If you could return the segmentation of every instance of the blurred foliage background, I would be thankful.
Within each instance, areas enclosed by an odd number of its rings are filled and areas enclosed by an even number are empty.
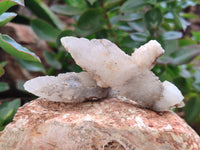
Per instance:
[[[18,107],[31,100],[37,98],[23,90],[23,83],[29,79],[41,75],[56,75],[62,72],[80,72],[81,68],[75,64],[70,55],[65,51],[60,42],[60,38],[64,36],[70,36],[85,37],[89,39],[96,38],[105,38],[110,40],[115,43],[128,54],[131,54],[136,48],[152,39],[158,40],[166,51],[164,55],[158,59],[157,65],[152,71],[159,76],[161,81],[167,80],[174,83],[182,92],[184,96],[186,104],[184,108],[173,110],[183,118],[200,134],[200,39],[200,2],[197,0],[104,0],[57,0],[53,1],[49,0],[0,0],[0,85],[0,130],[3,130],[6,125],[11,121]]]

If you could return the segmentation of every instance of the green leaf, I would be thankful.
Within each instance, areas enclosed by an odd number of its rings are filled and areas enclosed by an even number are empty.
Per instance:
[[[174,59],[168,56],[164,55],[162,56],[157,59],[157,63],[164,65],[168,64],[169,63]]]
[[[139,32],[144,32],[146,30],[144,24],[142,20],[138,20],[140,21],[128,22],[128,25],[135,30]]]
[[[173,19],[174,17],[172,12],[168,12],[168,13],[164,15],[164,18],[169,19]]]
[[[122,21],[133,21],[143,18],[143,13],[130,13],[126,14],[119,16],[119,20]]]
[[[198,92],[200,92],[200,83],[196,82],[195,83],[194,81],[193,86]]]
[[[99,31],[95,33],[95,38],[98,39],[102,39],[106,37],[108,37],[108,32],[109,34],[110,30],[102,29],[103,30],[99,30]],[[112,41],[112,38],[109,39]]]
[[[11,121],[13,117],[16,112],[18,107],[20,106],[21,100],[19,99],[14,99],[16,100],[5,102],[3,102],[0,106],[0,115],[4,122],[5,123],[10,123],[7,121]]]
[[[24,86],[23,86],[25,82],[24,80],[17,80],[16,85],[17,90],[24,91],[25,91]]]
[[[3,75],[5,72],[1,64],[0,67],[0,77],[3,76]]]
[[[149,4],[156,5],[157,1],[158,0],[147,0],[145,1]]]
[[[3,124],[5,125],[10,122],[11,122],[12,119],[14,114],[14,110],[12,109],[10,109],[5,115],[3,119]]]
[[[190,70],[187,69],[187,65],[183,65],[179,66],[180,70],[180,73],[179,73],[181,77],[187,78],[191,78],[192,76],[192,75],[190,71]]]
[[[173,77],[172,75],[173,81],[173,82],[183,94],[188,94],[188,92],[189,92],[191,87],[189,83],[188,85],[188,82],[186,78],[182,77],[180,77],[180,76],[175,78],[175,76],[179,74],[178,73],[176,74],[173,72],[175,74]]]
[[[76,64],[73,64],[71,67],[71,68],[73,71],[74,72],[79,73],[83,71],[81,67]]]
[[[7,61],[2,61],[4,62],[0,62],[0,77],[4,75],[5,71],[4,71],[3,67],[5,67],[7,63]]]
[[[171,65],[169,65],[165,67],[166,72],[170,75],[173,79],[174,84],[178,86],[180,88],[184,87],[180,84],[184,83],[182,84],[185,85],[187,84],[184,84],[185,79],[179,76],[180,71],[179,67]],[[178,83],[178,81],[182,81],[182,83]]]
[[[110,24],[114,26],[119,22],[119,19],[120,15],[116,15],[110,18]]]
[[[174,10],[173,13],[174,22],[177,28],[180,29],[182,28],[182,24],[180,18],[176,12]]]
[[[4,67],[6,66],[8,62],[6,61],[2,61],[4,62],[0,62],[0,64],[3,68]]]
[[[61,64],[57,59],[56,61],[55,55],[50,52],[46,51],[44,51],[44,57],[47,63],[51,66],[56,69],[61,69],[62,65]]]
[[[163,35],[164,40],[173,40],[181,38],[183,36],[182,32],[174,31],[168,31],[170,32],[165,32]]]
[[[130,35],[131,39],[133,39],[135,41],[142,42],[146,42],[149,35],[146,33],[138,32],[134,32],[136,33],[131,33]]]
[[[13,19],[17,14],[15,13],[2,13],[4,14],[0,15],[0,26],[3,26],[4,25]]]
[[[197,19],[198,17],[198,15],[191,13],[182,12],[181,16],[186,19]]]
[[[37,37],[41,37],[40,38],[49,42],[56,42],[56,38],[57,36],[60,32],[61,31],[57,29],[51,26],[51,25],[44,21],[39,19],[35,19],[31,21],[31,26],[36,34],[39,36]]]
[[[85,0],[63,0],[65,1],[67,5],[75,7],[84,8],[88,7],[87,6],[87,4]]]
[[[126,25],[120,25],[116,28],[118,29],[126,32],[130,32],[134,30],[130,27]]]
[[[53,5],[51,8],[52,11],[59,14],[64,15],[71,16],[76,15],[80,15],[84,10],[82,8],[70,6],[60,5]]]
[[[191,45],[193,45],[197,44],[197,42],[193,40],[189,37],[184,37],[183,39],[179,39],[178,42],[180,47]]]
[[[198,1],[186,0],[188,1],[178,1],[181,3],[179,4],[183,9],[188,7],[191,6],[195,6],[196,5]]]
[[[182,25],[182,29],[185,31],[187,28],[187,27],[191,25],[191,23],[183,18],[181,16],[180,19]]]
[[[163,81],[168,80],[169,81],[173,80],[173,76],[172,78],[171,75],[166,71],[165,71],[159,76],[159,80],[163,82]]]
[[[17,59],[17,62],[24,68],[29,71],[38,72],[46,73],[44,72],[46,72],[42,64],[38,62],[34,62],[20,59]]]
[[[163,16],[167,19],[171,20],[173,24],[174,24],[177,29],[181,29],[186,30],[186,29],[190,24],[191,23],[187,21],[182,17],[181,17],[176,13],[178,12],[172,11],[174,12],[170,12],[164,15],[166,16]]]
[[[175,0],[157,0],[158,3],[162,2],[166,2],[166,3],[174,1]]]
[[[90,4],[91,5],[92,5],[98,0],[87,0]]]
[[[195,72],[194,74],[195,82],[193,83],[193,87],[194,86],[196,90],[200,92],[200,67],[198,67]]]
[[[16,17],[12,20],[13,23],[22,24],[30,26],[31,18],[31,17],[26,16],[22,14],[20,14],[18,13]]]
[[[40,0],[26,0],[25,2],[25,6],[29,8],[37,17],[42,19],[48,22],[54,26],[60,29],[64,29],[62,28],[64,27],[61,22],[58,18],[49,8],[45,3]]]
[[[108,11],[120,5],[121,5],[122,2],[124,2],[124,0],[106,0],[104,3],[104,8],[107,12]]]
[[[25,60],[34,61],[40,62],[40,61],[39,57],[32,52],[30,51],[26,48],[22,46],[16,42],[10,37],[8,35],[0,34],[0,47],[5,51],[11,55],[15,57],[20,58]]]
[[[84,30],[77,28],[75,28],[75,35],[83,37],[91,35],[100,30],[100,29],[93,28],[93,29],[88,30]]]
[[[128,54],[131,55],[129,54],[133,53],[133,50],[141,45],[143,45],[139,42],[135,41],[130,38],[130,36],[126,36],[125,38],[124,36],[120,42],[120,48],[124,50],[122,51],[124,51]]]
[[[146,1],[144,0],[128,0],[124,3],[123,4],[120,9],[121,12],[133,12],[138,9],[144,6],[145,4],[146,6]]]
[[[185,110],[185,117],[187,122],[191,122],[195,120],[198,116],[200,112],[200,99],[197,97],[195,97],[191,99],[186,103]]]
[[[144,17],[144,21],[145,25],[150,32],[154,32],[155,28],[156,29],[161,25],[163,17],[162,14],[161,10],[158,8],[154,8],[152,9],[151,9],[145,13]]]
[[[0,3],[0,14],[2,14],[3,13],[11,7],[18,4],[19,5],[24,6],[24,1],[22,0],[1,0]]]
[[[89,30],[95,31],[101,28],[104,22],[103,14],[101,10],[102,9],[89,9],[83,13],[80,17],[77,24],[78,25],[78,29],[79,28],[82,30],[87,30],[91,31]]]
[[[4,82],[0,82],[0,92],[3,92],[9,90],[9,85],[8,84]]]
[[[173,12],[173,14],[174,22],[177,28],[180,29],[186,30],[186,28],[191,24],[183,18],[179,16],[176,12]]]
[[[198,42],[200,42],[200,32],[195,32],[197,31],[193,32],[195,31],[190,32],[192,33],[193,37],[194,40]]]
[[[74,36],[74,32],[71,30],[65,30],[61,32],[60,32],[58,36],[57,37],[56,42],[57,40],[57,45],[60,46],[61,46],[61,41],[59,40],[63,37],[68,36]]]
[[[200,83],[200,67],[198,67],[198,68],[195,72],[194,76],[195,78],[195,82]]]
[[[169,56],[178,49],[178,40],[168,40],[170,41],[166,41],[165,51],[164,55]]]
[[[170,63],[177,65],[189,63],[189,62],[199,55],[200,55],[200,45],[190,45],[188,46],[182,47],[177,50],[173,53],[172,52],[172,57],[174,58],[172,62]]]

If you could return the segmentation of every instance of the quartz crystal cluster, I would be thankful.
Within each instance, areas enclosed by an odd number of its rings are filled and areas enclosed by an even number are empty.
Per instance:
[[[32,79],[28,81],[24,84],[25,89],[30,92],[36,95],[47,99],[52,101],[74,103],[82,102],[86,100],[98,99],[105,98],[107,97],[109,92],[109,88],[100,88],[96,83],[94,79],[86,72],[77,73],[71,72],[73,73],[67,73],[59,74],[57,77],[53,76],[43,76]]]
[[[73,103],[82,102],[86,100],[106,98],[112,93],[116,93],[118,95],[123,96],[138,103],[139,106],[151,109],[157,111],[165,111],[172,107],[183,105],[183,96],[177,87],[168,81],[161,82],[155,74],[151,70],[154,66],[158,57],[160,57],[164,52],[160,44],[154,40],[150,41],[134,51],[134,53],[130,56],[124,53],[118,46],[106,39],[95,39],[91,40],[69,36],[61,38],[61,42],[64,47],[72,56],[77,64],[83,68],[87,72],[77,73],[72,73],[60,74],[56,77],[52,76],[37,77],[26,82],[24,86],[26,90],[38,96],[54,101],[70,102]]]

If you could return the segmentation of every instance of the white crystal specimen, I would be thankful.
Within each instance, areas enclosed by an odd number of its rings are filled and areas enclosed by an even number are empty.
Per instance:
[[[109,88],[102,88],[98,87],[95,80],[86,72],[82,72],[80,73],[69,73],[59,74],[57,77],[53,76],[44,76],[35,78],[28,81],[24,84],[24,86],[25,90],[38,96],[44,98],[46,98],[52,101],[58,101],[62,102],[75,103],[82,102],[86,100],[94,100],[103,98],[107,97],[109,92]]]
[[[150,70],[153,68],[156,62],[157,58],[161,56],[164,52],[164,51],[159,43],[155,40],[152,40],[150,41],[144,45],[143,44],[140,48],[136,49],[135,50],[133,54],[132,52],[132,59],[135,64],[137,64],[138,67],[141,67],[146,68]]]
[[[107,79],[109,80],[108,82],[114,83],[115,83],[117,77],[112,75],[115,71],[116,72],[120,73],[126,71],[128,64],[133,64],[133,68],[135,66],[130,58],[114,44],[107,40],[106,39],[98,40],[95,39],[90,41],[89,40],[84,38],[66,37],[67,38],[62,38],[61,41],[65,48],[69,51],[76,62],[78,64],[84,69],[91,73],[96,80],[98,85],[102,87],[109,87],[110,83],[107,83],[107,81],[103,79]],[[129,77],[124,77],[127,78]]]
[[[61,41],[66,50],[71,53],[72,56],[78,65],[80,65],[83,69],[87,70],[90,75],[96,80],[98,86],[103,87],[110,87],[120,95],[128,98],[137,102],[140,106],[145,107],[159,111],[163,111],[179,103],[183,99],[178,96],[174,99],[174,103],[170,103],[165,100],[171,97],[165,95],[172,94],[159,80],[150,70],[154,65],[158,57],[164,53],[164,51],[158,42],[154,41],[151,41],[138,49],[130,56],[126,54],[118,47],[113,43],[105,39],[97,40],[98,39],[89,40],[84,38],[68,37],[63,37]],[[156,102],[162,103],[161,106]],[[166,105],[162,101],[166,101]],[[156,107],[160,107],[160,109]]]
[[[163,96],[161,97],[159,101],[156,102],[153,108],[153,109],[157,111],[161,111],[169,109],[169,108],[177,105],[182,104],[182,101],[184,98],[182,94],[177,87],[173,84],[167,81],[165,81],[162,83],[164,88],[163,92]]]
[[[89,72],[75,73],[70,73],[60,74],[56,77],[52,76],[48,76],[38,77],[30,80],[25,83],[24,86],[26,90],[40,97],[55,101],[74,103],[82,102],[86,100],[91,100],[105,98],[109,96],[114,96],[119,95],[135,101],[142,107],[150,108],[156,111],[164,111],[175,106],[181,106],[183,103],[183,96],[176,86],[167,81],[161,83],[158,78],[150,71],[153,67],[158,57],[162,55],[164,51],[159,43],[154,40],[147,43],[139,48],[130,56],[125,53],[113,43],[105,39],[98,40],[96,39],[90,40],[83,38],[69,37],[65,37],[61,39],[61,41],[67,51],[71,53],[72,56],[79,65]]]

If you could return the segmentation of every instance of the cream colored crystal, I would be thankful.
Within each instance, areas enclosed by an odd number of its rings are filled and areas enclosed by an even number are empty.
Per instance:
[[[165,100],[170,96],[167,95],[172,93],[165,93],[165,88],[156,76],[150,70],[154,65],[158,57],[165,52],[157,41],[151,41],[138,49],[130,56],[126,54],[118,47],[113,43],[105,39],[98,40],[98,39],[89,40],[84,38],[68,37],[63,37],[61,41],[66,50],[71,53],[72,56],[78,65],[80,65],[83,69],[87,70],[96,81],[98,86],[103,87],[110,87],[120,95],[128,98],[137,102],[140,106],[145,107],[159,111],[163,111],[170,108],[174,105],[179,104],[183,97],[177,96],[178,99],[174,99],[174,102],[172,106],[166,101],[166,105],[165,107],[156,103]],[[157,108],[158,105],[161,108]],[[162,105],[165,105],[163,102]]]
[[[137,64],[138,67],[141,67],[149,69],[149,70],[153,68],[156,62],[157,58],[161,56],[164,52],[164,51],[159,43],[155,40],[152,40],[150,41],[144,45],[143,44],[140,48],[136,49],[135,50],[133,54],[132,52],[132,59],[135,64]]]
[[[31,93],[43,98],[46,98],[52,101],[58,101],[62,102],[75,103],[82,102],[86,100],[90,100],[103,98],[107,97],[109,92],[109,88],[102,88],[98,87],[95,80],[86,72],[83,72],[79,73],[67,73],[59,74],[57,77],[53,76],[44,76],[35,78],[28,81],[24,84],[24,88]]]
[[[169,108],[177,105],[177,106],[181,104],[183,104],[182,101],[184,98],[182,94],[177,87],[173,84],[167,81],[165,81],[162,83],[164,88],[163,92],[163,96],[161,97],[159,101],[156,102],[153,108],[153,109],[157,111],[161,111],[169,109]],[[181,106],[182,107],[185,105]]]
[[[137,102],[140,106],[158,111],[164,111],[172,107],[182,105],[183,96],[176,86],[171,83],[166,81],[161,83],[158,78],[154,73],[150,71],[153,67],[158,57],[162,55],[164,51],[159,43],[154,40],[147,43],[139,48],[130,56],[126,54],[118,47],[113,43],[105,39],[98,40],[98,39],[89,40],[84,38],[68,37],[63,37],[61,41],[66,50],[71,53],[77,64],[81,66],[81,67],[88,72],[76,73],[72,73],[60,74],[56,77],[50,76],[37,77],[26,82],[24,86],[26,90],[40,97],[48,99],[52,101],[58,101],[72,103],[82,102],[91,99],[98,99],[116,96],[116,95],[123,96],[129,99]]]

